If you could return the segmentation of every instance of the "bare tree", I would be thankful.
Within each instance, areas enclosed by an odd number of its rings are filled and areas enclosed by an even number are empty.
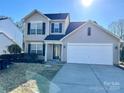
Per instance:
[[[124,19],[120,19],[120,20],[113,22],[108,26],[109,30],[116,35],[117,35],[122,39],[124,40]]]
[[[23,31],[23,24],[20,20],[20,22],[17,22],[15,23],[18,28],[22,31]]]

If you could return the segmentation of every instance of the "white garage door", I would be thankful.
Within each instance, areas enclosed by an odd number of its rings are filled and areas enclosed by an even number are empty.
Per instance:
[[[93,64],[99,64],[112,65],[113,63],[113,45],[111,44],[91,44],[75,43],[69,43],[67,47],[67,62],[70,63],[78,63]]]

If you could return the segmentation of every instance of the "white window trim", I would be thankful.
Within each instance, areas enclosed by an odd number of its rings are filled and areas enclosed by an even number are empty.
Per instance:
[[[57,30],[58,31],[53,33],[61,33],[59,31],[60,27],[59,24],[61,23],[54,23],[54,32],[56,28]]]
[[[59,22],[58,22],[54,23],[54,29],[54,31],[55,31],[55,29],[58,29],[58,31],[59,31],[59,27],[60,29],[59,24]],[[51,33],[60,33],[60,32],[53,32],[51,30]],[[56,24],[58,27],[56,28],[55,26]]]
[[[37,55],[38,45],[39,44],[41,44],[42,46],[42,50],[43,52],[43,43],[39,42],[33,42],[29,43],[32,45],[32,44],[36,45],[36,49],[35,50]],[[32,49],[31,50],[32,52]]]
[[[31,24],[34,24],[32,23],[36,24],[40,23],[43,24],[43,21],[30,21]],[[36,29],[39,27],[36,25],[35,29],[36,34],[31,34],[29,35],[34,35],[39,36],[37,35],[44,35],[41,33],[42,34],[38,34],[37,30]],[[43,25],[42,26],[43,28]]]
[[[65,33],[61,32],[63,33],[51,33],[49,34],[56,35],[65,35]]]
[[[63,31],[63,29],[64,27],[62,22],[53,22],[50,24],[52,27],[52,23],[57,24],[62,23],[62,32],[61,33],[59,32],[52,32],[52,29],[50,27],[50,34],[64,34]],[[55,25],[54,26],[55,28]]]
[[[32,42],[29,44],[44,44],[41,42]]]
[[[30,21],[30,23],[43,23],[43,21]]]

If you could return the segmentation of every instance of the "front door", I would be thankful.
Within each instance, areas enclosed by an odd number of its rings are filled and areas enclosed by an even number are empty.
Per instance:
[[[61,45],[59,44],[54,44],[53,47],[53,59],[56,59],[61,60]]]

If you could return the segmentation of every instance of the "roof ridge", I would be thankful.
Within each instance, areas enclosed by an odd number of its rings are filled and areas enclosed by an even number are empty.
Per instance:
[[[55,13],[53,14],[44,14],[44,15],[53,20],[64,19],[68,18],[66,17],[69,16],[69,13]]]
[[[69,13],[44,13],[45,15],[50,14],[71,14]]]
[[[69,23],[83,23],[87,21],[85,21],[72,21]]]

